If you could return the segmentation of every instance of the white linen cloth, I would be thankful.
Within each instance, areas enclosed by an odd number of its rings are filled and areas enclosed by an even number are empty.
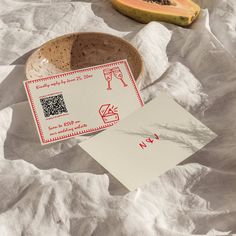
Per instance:
[[[43,0],[39,1],[27,0],[0,0],[0,159],[0,236],[29,236],[106,235],[164,236],[195,235],[233,235],[236,231],[236,148],[235,143],[236,118],[236,0],[197,0],[203,9],[198,20],[189,28],[185,28],[158,22],[152,22],[146,25],[138,23],[116,12],[108,0],[80,1],[59,0],[55,1]],[[50,39],[63,34],[79,31],[97,31],[110,33],[124,38],[132,43],[144,57],[146,72],[140,87],[145,102],[155,97],[158,91],[167,91],[178,102],[217,134],[218,138],[181,164],[145,186],[129,193],[113,177],[77,145],[86,137],[72,139],[45,146],[40,145],[23,86],[25,61],[33,49]]]

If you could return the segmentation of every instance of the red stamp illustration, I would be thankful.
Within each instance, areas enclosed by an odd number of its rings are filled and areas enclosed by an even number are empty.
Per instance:
[[[107,90],[112,90],[111,85],[111,83],[113,76],[114,75],[116,79],[120,80],[123,86],[123,87],[127,87],[128,86],[125,82],[123,78],[123,75],[119,67],[114,67],[110,69],[104,69],[103,72],[108,85]]]
[[[102,118],[103,122],[106,123],[116,122],[119,121],[119,116],[118,114],[117,107],[114,107],[114,105],[109,104],[105,104],[101,106],[99,110],[99,113]]]

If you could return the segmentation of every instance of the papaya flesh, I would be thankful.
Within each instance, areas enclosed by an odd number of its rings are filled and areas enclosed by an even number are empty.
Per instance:
[[[139,22],[143,23],[147,23],[151,21],[162,21],[182,26],[187,26],[191,24],[195,20],[199,14],[201,8],[197,4],[190,0],[112,0],[112,5],[121,13]]]

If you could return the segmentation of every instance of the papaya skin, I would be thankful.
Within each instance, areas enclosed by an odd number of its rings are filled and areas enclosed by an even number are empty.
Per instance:
[[[112,0],[113,7],[121,13],[141,23],[148,23],[152,21],[161,21],[170,23],[185,27],[191,25],[198,16],[200,12],[200,7],[196,4],[190,0],[174,0],[175,5],[161,5],[156,3],[148,2],[143,2],[145,3],[135,5],[132,0]],[[140,3],[145,0],[135,0]]]

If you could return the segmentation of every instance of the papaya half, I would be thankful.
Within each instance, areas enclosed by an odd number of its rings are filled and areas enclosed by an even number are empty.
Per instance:
[[[171,23],[182,26],[187,26],[191,24],[198,16],[200,11],[200,7],[195,3],[191,0],[112,0],[113,7],[123,14],[139,22],[143,23],[147,23],[151,21],[162,21]]]

